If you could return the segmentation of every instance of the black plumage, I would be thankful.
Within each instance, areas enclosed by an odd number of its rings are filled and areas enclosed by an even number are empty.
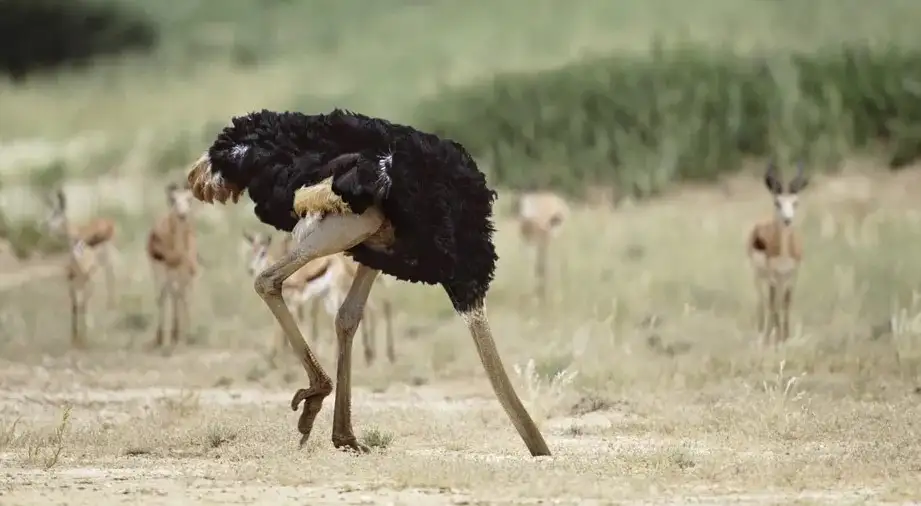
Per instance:
[[[386,252],[361,244],[347,251],[356,261],[405,281],[443,285],[457,310],[466,311],[482,301],[493,278],[497,257],[493,241],[492,205],[497,195],[487,187],[485,177],[462,145],[400,124],[337,109],[328,114],[309,115],[293,112],[275,112],[264,110],[236,118],[217,137],[208,152],[212,172],[238,188],[246,188],[261,222],[290,233],[298,219],[293,213],[294,191],[332,177],[332,190],[357,214],[376,204],[393,226],[395,242]]]

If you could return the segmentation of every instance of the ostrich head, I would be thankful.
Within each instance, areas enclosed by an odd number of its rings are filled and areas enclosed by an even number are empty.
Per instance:
[[[219,202],[223,204],[229,199],[234,203],[238,202],[240,196],[244,189],[227,181],[222,173],[215,170],[210,153],[205,151],[193,165],[187,176],[188,185],[194,198],[207,203]]]
[[[266,110],[232,118],[231,123],[220,132],[212,144],[193,165],[187,176],[189,185],[195,198],[208,203],[219,202],[223,204],[230,200],[235,204],[253,176],[254,169],[265,164],[266,160],[257,155],[265,152],[256,147],[259,139],[274,138],[277,117]]]

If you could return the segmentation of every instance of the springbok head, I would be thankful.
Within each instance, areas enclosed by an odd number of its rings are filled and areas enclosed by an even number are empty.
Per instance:
[[[180,219],[184,219],[190,214],[192,201],[193,197],[191,191],[188,186],[181,186],[173,181],[166,186],[167,203],[171,211],[175,213]]]
[[[271,245],[271,235],[257,232],[255,233],[244,232],[243,235],[245,241],[248,246],[246,267],[248,272],[251,276],[255,276],[261,273],[270,265],[269,254],[269,249]]]
[[[770,192],[774,202],[775,212],[777,219],[785,225],[790,225],[794,218],[798,204],[799,192],[807,186],[809,181],[808,176],[804,175],[802,161],[797,166],[797,175],[784,187],[783,181],[775,164],[772,160],[768,166],[764,178],[765,185]]]
[[[67,201],[65,194],[61,188],[58,188],[44,199],[47,207],[47,214],[44,221],[46,226],[53,232],[63,232],[66,228],[67,223],[66,208]]]

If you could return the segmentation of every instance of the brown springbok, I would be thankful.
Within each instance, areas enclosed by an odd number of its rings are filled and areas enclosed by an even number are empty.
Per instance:
[[[45,225],[50,233],[67,241],[71,256],[78,244],[82,255],[86,248],[92,251],[86,251],[85,255],[93,257],[93,263],[94,267],[89,275],[96,272],[96,267],[101,267],[104,275],[107,295],[107,306],[111,309],[115,303],[113,258],[115,251],[113,241],[117,228],[114,220],[104,217],[95,217],[83,223],[75,224],[70,221],[67,212],[67,199],[62,189],[58,188],[50,195],[44,199],[48,210],[48,214],[45,219]],[[70,267],[68,267],[68,279],[70,279]],[[91,283],[89,277],[84,284]],[[73,286],[70,293],[75,293]]]
[[[99,266],[99,256],[95,250],[79,239],[70,244],[68,251],[68,261],[66,267],[66,273],[69,295],[71,302],[71,344],[77,348],[84,348],[87,344],[86,336],[87,330],[88,306],[93,290],[93,277]]]
[[[199,267],[194,225],[191,214],[192,195],[189,188],[170,183],[166,188],[168,212],[156,221],[149,233],[146,251],[153,270],[154,281],[157,288],[158,319],[154,347],[161,347],[164,343],[164,326],[167,299],[171,301],[172,317],[171,344],[176,346],[189,324],[189,303],[188,296]]]
[[[773,331],[776,343],[786,341],[789,336],[789,316],[796,276],[803,254],[802,244],[793,225],[798,203],[799,194],[809,183],[808,177],[804,175],[802,163],[798,165],[798,173],[785,188],[775,164],[771,161],[765,173],[764,182],[772,197],[774,208],[773,218],[756,224],[750,231],[747,241],[747,252],[754,271],[758,298],[757,321],[758,329],[762,334],[762,343],[767,344]]]
[[[536,293],[540,301],[545,300],[547,289],[546,280],[547,274],[548,250],[551,242],[557,235],[561,226],[569,215],[569,207],[563,197],[551,192],[542,191],[540,192],[528,192],[521,194],[515,202],[513,211],[518,222],[521,236],[524,243],[534,247],[536,251],[535,267]]]

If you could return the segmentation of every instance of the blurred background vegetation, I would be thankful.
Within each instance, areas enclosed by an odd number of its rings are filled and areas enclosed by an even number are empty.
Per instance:
[[[921,33],[916,26],[921,4],[910,0],[809,0],[585,0],[578,2],[549,0],[0,0],[0,148],[5,182],[43,180],[50,170],[70,178],[123,174],[139,168],[164,175],[186,163],[231,116],[263,107],[317,113],[337,106],[416,125],[460,140],[478,156],[494,184],[506,187],[553,187],[577,196],[587,187],[603,187],[637,197],[653,195],[680,180],[709,180],[740,169],[747,160],[775,156],[787,163],[804,158],[812,170],[835,170],[843,156],[857,152],[878,157],[881,168],[898,169],[914,160],[921,144]]]

